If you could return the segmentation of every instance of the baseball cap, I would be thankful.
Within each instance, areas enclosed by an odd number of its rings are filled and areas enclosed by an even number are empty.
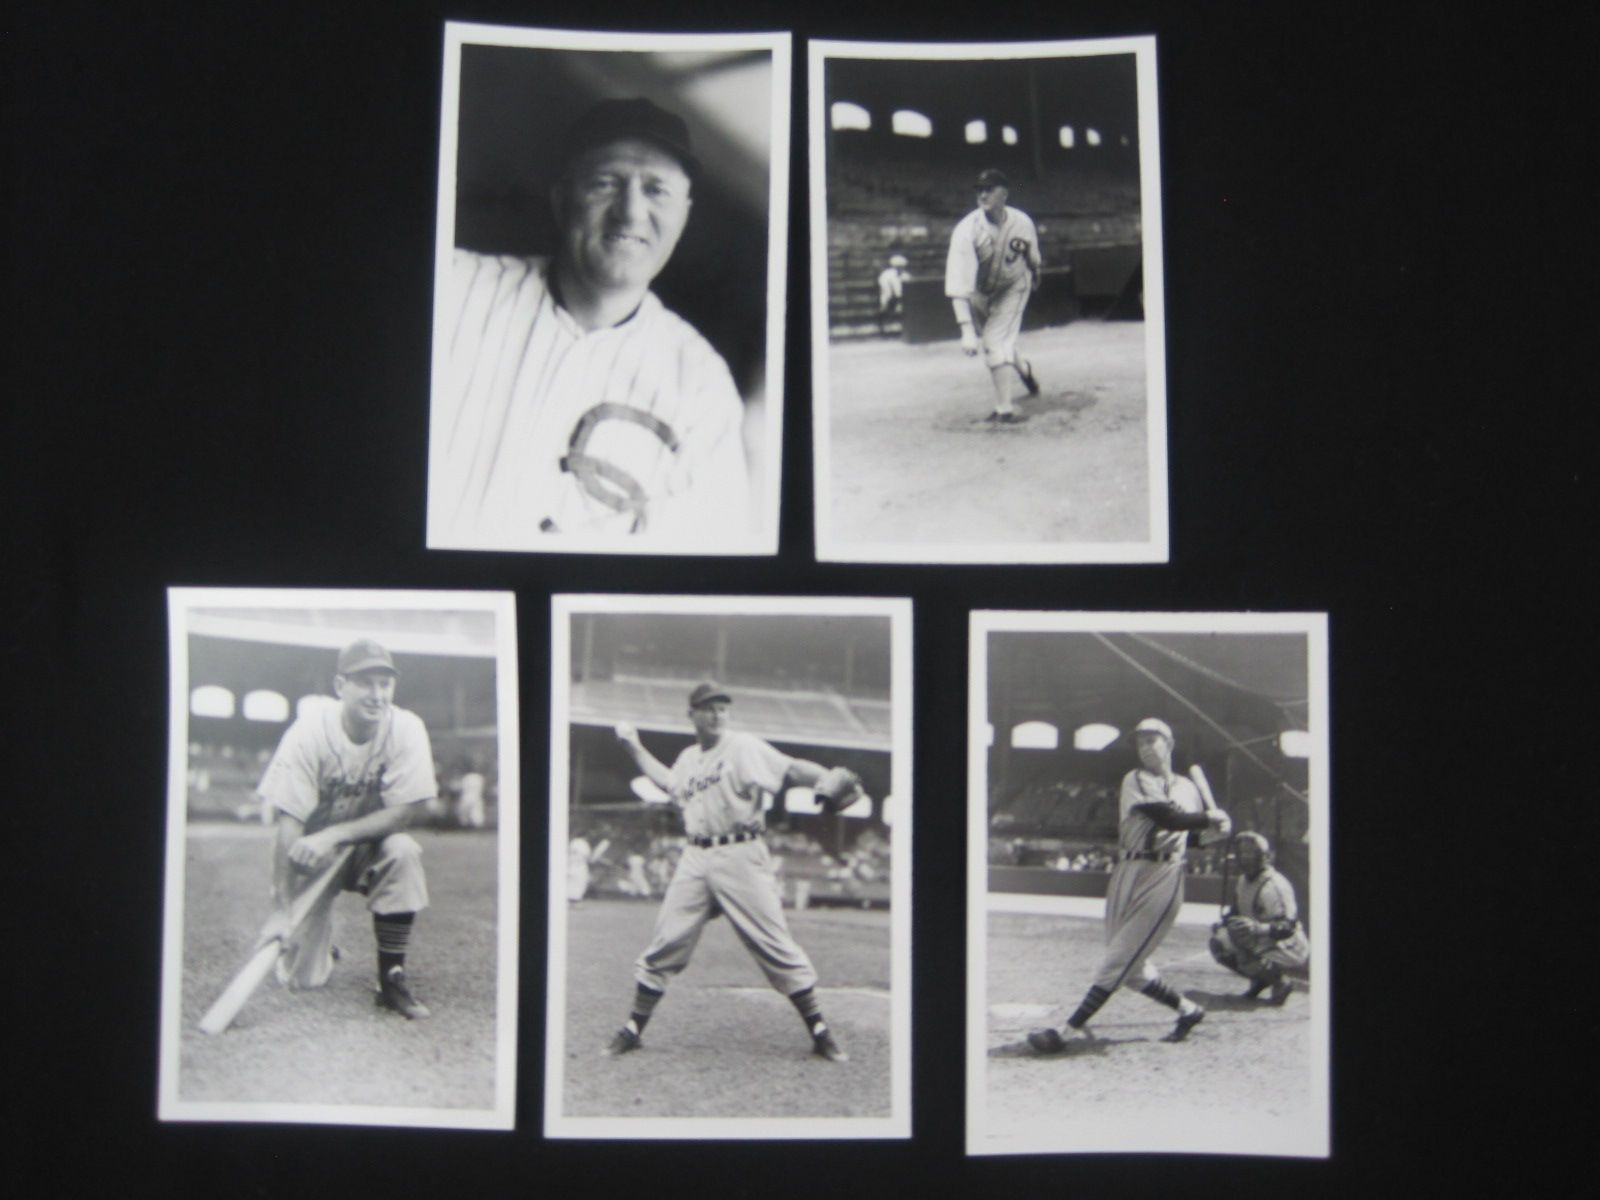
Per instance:
[[[348,676],[364,671],[383,669],[398,675],[398,671],[390,654],[382,645],[372,639],[362,638],[351,643],[340,653],[336,673]]]
[[[694,688],[689,697],[689,705],[691,709],[700,707],[717,700],[732,703],[732,697],[716,682],[707,680],[701,683]]]
[[[1138,723],[1134,730],[1135,735],[1146,732],[1159,734],[1165,738],[1170,745],[1175,744],[1174,734],[1170,726],[1165,722],[1156,718],[1146,718]]]
[[[563,145],[561,165],[563,171],[583,152],[621,139],[638,138],[655,143],[677,159],[691,179],[697,177],[701,165],[692,152],[688,126],[682,118],[645,98],[599,100],[582,114],[569,130]]]
[[[995,186],[1009,188],[1009,180],[1003,172],[994,168],[989,168],[980,172],[973,187],[979,190]]]
[[[904,255],[898,254],[894,254],[889,259],[889,265],[896,267],[907,267],[908,261]]]

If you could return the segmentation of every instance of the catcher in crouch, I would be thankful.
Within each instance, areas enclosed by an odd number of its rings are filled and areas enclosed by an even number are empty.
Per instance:
[[[1309,944],[1300,925],[1294,889],[1288,880],[1272,867],[1273,856],[1269,841],[1257,832],[1245,832],[1236,836],[1235,853],[1241,873],[1228,909],[1213,927],[1209,947],[1213,960],[1251,981],[1244,998],[1254,999],[1270,988],[1267,1004],[1283,1005],[1294,986],[1285,976],[1285,970],[1303,968],[1309,957]]]
[[[793,938],[784,916],[771,855],[764,838],[762,796],[796,785],[812,787],[828,811],[838,811],[862,798],[861,780],[852,771],[788,757],[757,736],[729,730],[731,696],[714,682],[703,682],[689,694],[689,714],[697,741],[682,751],[670,769],[645,749],[632,725],[617,724],[615,736],[639,769],[682,810],[688,843],[661,904],[652,940],[635,962],[636,991],[629,1017],[604,1050],[609,1057],[639,1049],[642,1033],[671,978],[687,966],[707,920],[723,913],[774,987],[788,997],[808,1026],[815,1054],[836,1063],[848,1058],[823,1017],[815,991],[817,974],[807,954]]]

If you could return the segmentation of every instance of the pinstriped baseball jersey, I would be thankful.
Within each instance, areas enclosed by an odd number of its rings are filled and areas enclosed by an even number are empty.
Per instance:
[[[1181,830],[1161,830],[1147,817],[1133,810],[1137,805],[1172,802],[1189,814],[1203,811],[1204,805],[1197,788],[1188,778],[1175,774],[1163,776],[1144,769],[1135,769],[1123,778],[1119,799],[1119,849],[1126,852],[1150,852],[1183,855],[1188,832]]]
[[[696,742],[683,750],[672,766],[672,798],[683,810],[685,832],[692,837],[718,836],[763,828],[763,793],[779,792],[793,760],[752,734],[730,730],[712,749],[702,749]]]
[[[998,226],[989,220],[983,210],[975,209],[960,221],[952,232],[947,258],[945,292],[950,297],[991,296],[1030,279],[1042,262],[1036,228],[1031,218],[1021,210],[1008,206]]]
[[[258,793],[268,804],[300,820],[309,834],[333,824],[347,822],[383,807],[395,807],[435,797],[437,787],[429,738],[422,720],[410,711],[392,706],[374,736],[363,744],[352,741],[344,730],[339,702],[330,697],[318,697],[285,733],[260,782]]]
[[[725,362],[693,328],[648,293],[632,316],[612,327],[586,332],[556,303],[548,286],[549,260],[486,255],[456,250],[448,277],[440,352],[448,356],[448,378],[435,402],[429,489],[430,541],[461,547],[534,550],[553,547],[563,534],[718,538],[750,509],[741,436],[742,404]]]

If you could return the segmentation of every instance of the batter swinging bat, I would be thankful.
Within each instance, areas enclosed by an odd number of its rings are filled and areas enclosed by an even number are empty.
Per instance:
[[[284,947],[284,940],[275,938],[257,949],[198,1023],[199,1030],[208,1035],[220,1034],[229,1026],[247,1001],[274,966]],[[340,850],[330,865],[293,899],[289,912],[288,928],[284,938],[292,937],[319,899],[340,876],[355,847],[348,846]]]
[[[1208,812],[1220,811],[1206,777],[1200,765],[1196,763],[1189,768],[1189,776],[1194,783]],[[1212,842],[1224,839],[1231,836],[1231,822],[1224,825],[1219,835],[1211,837]],[[1203,833],[1201,844],[1207,844]]]

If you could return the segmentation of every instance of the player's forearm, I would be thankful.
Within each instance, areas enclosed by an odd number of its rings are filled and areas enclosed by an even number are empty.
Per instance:
[[[303,836],[304,822],[280,810],[277,815],[273,857],[272,886],[272,895],[274,907],[286,910],[293,896],[296,870],[289,856],[290,848]]]
[[[375,841],[407,828],[422,808],[424,801],[418,801],[413,803],[383,808],[351,821],[328,826],[325,831],[336,848],[368,841]]]
[[[1166,803],[1148,803],[1134,806],[1133,810],[1148,819],[1159,828],[1165,831],[1188,831],[1203,830],[1209,827],[1212,822],[1206,812],[1190,813],[1175,805]]]
[[[625,744],[625,748],[640,771],[657,786],[670,792],[672,785],[672,778],[670,769],[640,744]]]
[[[826,768],[808,760],[794,759],[785,773],[785,786],[802,786],[809,787],[815,785],[826,772]]]
[[[951,303],[958,326],[972,327],[973,323],[971,304],[968,299],[961,297],[951,297]]]

